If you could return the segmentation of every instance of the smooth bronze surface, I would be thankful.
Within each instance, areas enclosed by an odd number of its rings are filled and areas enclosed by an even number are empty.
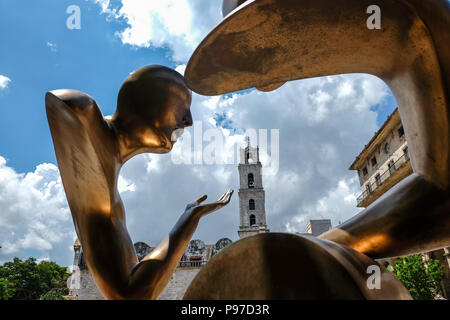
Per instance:
[[[370,258],[356,251],[335,243],[310,236],[300,236],[292,234],[278,233],[266,233],[242,239],[230,245],[214,256],[206,266],[202,268],[185,293],[184,299],[331,299],[411,299],[410,294],[395,276]],[[380,287],[369,289],[368,282],[372,284],[370,277],[373,273],[369,266],[379,267],[380,273]]]
[[[78,237],[83,249],[88,267],[98,288],[107,299],[155,299],[163,290],[182,256],[201,217],[222,207],[229,202],[233,191],[230,190],[212,204],[201,204],[206,198],[206,194],[188,205],[176,224],[162,243],[140,262],[138,262],[133,244],[126,228],[125,212],[117,187],[118,176],[121,166],[129,159],[135,155],[143,152],[166,153],[170,151],[176,138],[172,134],[179,129],[192,125],[192,120],[190,111],[191,93],[180,74],[168,68],[160,66],[147,66],[136,71],[125,80],[119,92],[117,110],[110,120],[104,118],[95,101],[86,94],[73,90],[58,90],[46,93],[46,109],[62,180]]]
[[[406,179],[348,222],[326,233],[322,237],[348,246],[376,258],[397,256],[427,251],[450,245],[450,112],[449,108],[450,62],[450,3],[445,0],[380,0],[375,3],[370,0],[345,0],[339,1],[317,0],[251,0],[239,5],[240,1],[224,0],[224,14],[228,14],[218,26],[211,31],[194,52],[187,66],[185,74],[186,82],[192,90],[205,95],[216,95],[254,87],[267,91],[275,89],[287,81],[322,76],[357,72],[376,75],[387,83],[395,96],[406,135],[414,174]],[[370,15],[365,12],[374,3],[381,9],[381,29],[367,29],[366,21]]]

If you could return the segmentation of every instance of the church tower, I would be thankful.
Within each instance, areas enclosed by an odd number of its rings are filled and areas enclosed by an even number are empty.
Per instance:
[[[248,140],[248,144],[246,148],[240,148],[240,162],[238,166],[240,179],[239,200],[240,224],[238,232],[239,238],[242,238],[260,233],[269,232],[266,225],[265,204],[265,192],[262,183],[262,166],[259,160],[259,147],[252,148],[250,144],[250,140]]]

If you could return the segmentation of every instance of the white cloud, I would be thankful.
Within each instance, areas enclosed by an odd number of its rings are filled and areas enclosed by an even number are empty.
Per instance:
[[[72,226],[70,213],[67,204],[58,170],[55,165],[46,163],[37,166],[35,171],[24,174],[20,174],[6,164],[6,160],[0,156],[0,241],[2,248],[0,252],[0,261],[7,260],[14,256],[25,258],[32,255],[48,256],[54,259],[68,259],[71,254],[67,249],[67,245],[73,242],[75,234]]]
[[[2,90],[8,88],[8,86],[11,81],[11,79],[6,76],[0,74],[0,90]]]
[[[179,65],[174,69],[178,72],[184,76],[186,67],[186,64],[181,64],[183,65]]]
[[[377,113],[371,110],[374,104],[383,103],[388,93],[386,85],[376,77],[358,74],[304,80],[288,83],[276,91],[268,93],[254,91],[230,96],[206,97],[193,93],[192,113],[195,121],[202,121],[203,132],[220,124],[213,118],[216,113],[225,114],[233,129],[221,129],[225,139],[222,157],[236,155],[236,145],[245,141],[240,129],[259,128],[280,129],[280,168],[276,176],[263,176],[266,193],[266,204],[267,220],[272,231],[292,231],[305,232],[307,220],[317,218],[331,218],[334,225],[351,217],[360,210],[356,207],[356,197],[360,190],[356,174],[348,170],[349,165],[377,128]],[[173,164],[170,153],[166,155],[152,155],[152,159],[158,159],[158,169],[143,175],[148,164],[148,158],[140,156],[130,160],[123,169],[122,174],[129,182],[137,179],[135,192],[122,194],[129,217],[128,225],[134,240],[149,241],[154,246],[168,233],[187,203],[206,193],[212,202],[230,187],[236,191],[230,204],[219,213],[214,213],[201,221],[194,237],[212,243],[225,236],[236,240],[239,221],[238,200],[239,178],[236,164],[230,165],[223,164],[199,165]],[[186,128],[184,137],[175,144],[173,151],[179,158],[184,147],[194,150],[194,128]],[[202,140],[203,150],[210,143]],[[189,135],[191,144],[184,145]],[[347,88],[342,95],[343,82]],[[368,88],[380,91],[373,93]]]
[[[118,191],[122,193],[123,192],[129,191],[134,192],[135,190],[135,185],[132,183],[128,181],[121,175],[119,175],[118,184],[117,189],[118,187]]]
[[[108,19],[121,19],[125,20],[128,26],[124,29],[117,32],[117,36],[121,39],[124,44],[141,47],[169,47],[173,53],[173,60],[186,62],[193,51],[198,44],[214,25],[222,19],[221,12],[221,0],[197,0],[193,1],[183,0],[150,1],[134,0],[121,0],[121,6],[115,6],[108,0],[93,0],[101,6],[102,12],[108,14]]]
[[[52,52],[57,52],[57,45],[53,43],[49,42],[46,43],[47,47],[49,47],[51,51]]]

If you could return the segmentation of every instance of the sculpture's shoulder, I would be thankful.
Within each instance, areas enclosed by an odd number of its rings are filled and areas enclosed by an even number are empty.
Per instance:
[[[47,111],[50,109],[56,109],[60,108],[67,107],[73,111],[77,115],[85,115],[93,111],[96,113],[100,113],[100,111],[95,100],[88,95],[82,92],[75,90],[65,89],[60,90],[54,90],[46,93],[45,99]]]
[[[75,90],[56,90],[47,93],[45,102],[48,121],[54,145],[56,156],[69,205],[74,216],[84,215],[94,211],[109,215],[110,209],[107,204],[111,203],[110,197],[113,186],[110,181],[114,181],[115,167],[115,143],[114,138],[94,99],[88,95]]]

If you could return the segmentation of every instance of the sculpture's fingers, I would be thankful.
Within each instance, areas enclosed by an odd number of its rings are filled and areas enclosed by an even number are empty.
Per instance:
[[[207,199],[207,195],[205,194],[204,194],[195,201],[195,204],[198,205],[202,202]]]
[[[219,201],[225,203],[223,204],[227,204],[230,201],[231,197],[234,192],[234,190],[233,189],[229,189],[221,198],[220,200],[219,198]]]
[[[224,201],[222,200],[226,197],[227,193],[225,193],[215,202],[219,202]]]
[[[233,192],[233,191],[234,190],[230,189],[220,197],[217,201],[218,202],[228,201],[227,200],[227,198],[228,200]]]

